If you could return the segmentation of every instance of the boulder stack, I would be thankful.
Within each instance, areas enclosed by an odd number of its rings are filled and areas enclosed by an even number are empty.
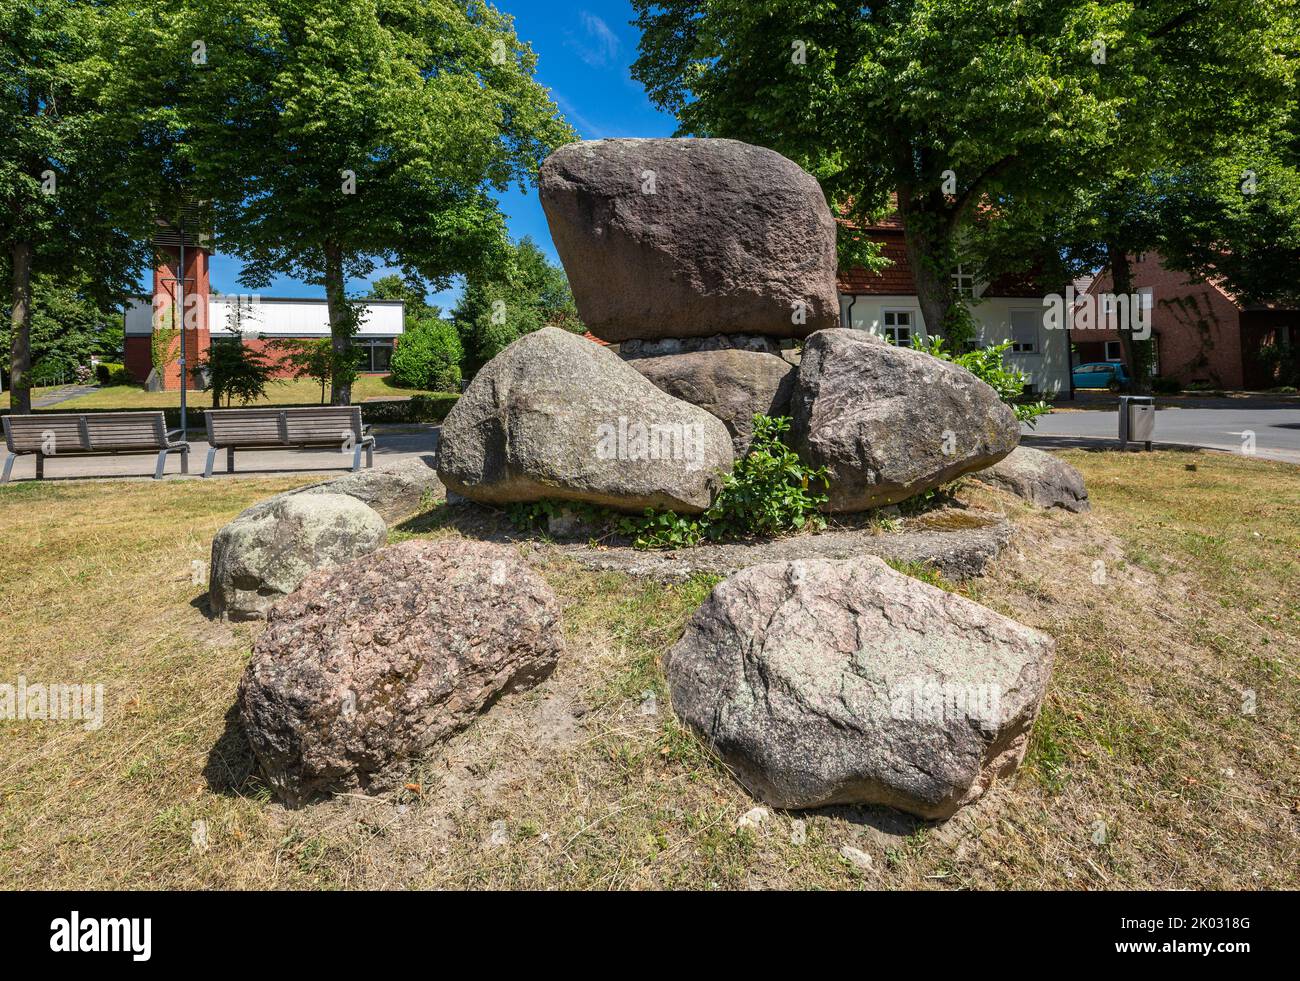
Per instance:
[[[748,451],[753,414],[787,415],[793,383],[792,367],[779,356],[783,343],[838,324],[835,223],[816,179],[775,151],[731,140],[707,139],[595,140],[567,145],[548,158],[540,173],[541,200],[583,321],[595,336],[620,346],[619,354],[666,393],[707,410],[725,423],[737,455]]]

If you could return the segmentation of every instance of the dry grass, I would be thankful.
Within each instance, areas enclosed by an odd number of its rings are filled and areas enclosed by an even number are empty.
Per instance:
[[[380,799],[342,797],[293,812],[269,801],[228,712],[257,627],[229,627],[205,619],[190,563],[204,563],[211,534],[242,506],[296,482],[288,478],[220,482],[19,484],[0,491],[7,555],[0,569],[0,681],[103,682],[108,723],[95,733],[75,723],[0,722],[0,884],[9,887],[257,888],[416,887],[947,888],[1298,887],[1300,832],[1300,480],[1294,467],[1219,455],[1070,453],[1089,480],[1096,508],[1088,517],[1042,512],[977,489],[962,494],[1015,512],[1020,529],[1013,547],[967,595],[1056,635],[1060,647],[1053,684],[1026,762],[1015,779],[942,826],[869,807],[772,816],[755,831],[733,829],[752,801],[670,716],[658,659],[709,587],[708,581],[667,588],[586,572],[540,548],[531,556],[564,601],[569,652],[554,676],[537,690],[505,699],[411,774],[422,790]],[[851,868],[837,852],[848,843],[874,857],[869,870]],[[207,848],[194,844],[195,821],[206,823]],[[1256,692],[1256,714],[1241,712],[1246,689]],[[806,842],[791,841],[796,820],[805,822]]]

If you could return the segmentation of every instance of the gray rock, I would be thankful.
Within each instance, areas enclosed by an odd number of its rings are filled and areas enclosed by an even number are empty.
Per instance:
[[[974,473],[972,478],[1008,491],[1044,508],[1059,507],[1076,513],[1091,510],[1084,479],[1077,469],[1050,453],[1020,445],[1012,453],[989,468]]]
[[[773,150],[722,139],[616,139],[574,143],[560,148],[543,163],[539,178],[540,199],[583,321],[593,334],[608,341],[741,333],[796,338],[837,323],[839,312],[836,278],[836,226],[816,179]]]
[[[674,709],[728,765],[755,796],[774,807],[801,808],[840,804],[885,804],[925,818],[945,818],[982,795],[996,778],[1010,774],[1019,763],[1050,676],[1054,644],[1049,637],[970,601],[895,572],[878,559],[871,557],[834,562],[816,560],[753,566],[720,583],[688,623],[685,634],[668,654],[667,671]]]
[[[478,502],[496,505],[549,498],[585,502],[635,512],[651,506],[695,514],[707,508],[720,484],[720,474],[732,470],[732,444],[723,423],[705,411],[663,393],[612,352],[580,336],[555,328],[545,328],[519,338],[481,369],[443,422],[437,472],[448,490]]]
[[[380,792],[402,782],[414,757],[463,728],[504,693],[533,686],[550,674],[564,648],[559,604],[545,582],[522,562],[513,548],[489,543],[447,539],[439,541],[408,541],[335,568],[318,571],[275,610],[240,682],[238,700],[242,723],[265,777],[281,799],[293,806],[330,791]]]
[[[788,415],[796,372],[789,363],[774,355],[744,350],[714,350],[634,359],[628,363],[667,394],[700,407],[720,419],[731,437],[735,455],[739,458],[747,453],[752,439],[753,417],[757,412],[769,416]]]
[[[418,512],[427,505],[435,504],[445,499],[445,489],[438,478],[436,469],[428,459],[416,458],[377,468],[350,473],[313,485],[287,492],[291,494],[343,494],[354,498],[371,507],[391,525]]]
[[[309,572],[372,552],[385,543],[388,528],[380,514],[351,496],[323,493],[278,496],[241,514],[217,532],[212,544],[208,602],[213,613],[232,620],[263,619],[275,603],[296,589]]]
[[[618,346],[619,355],[629,361],[641,358],[712,351],[731,350],[751,351],[778,356],[783,354],[782,341],[778,338],[749,334],[717,334],[707,337],[644,339],[632,339],[621,342]]]
[[[1000,400],[994,390],[965,369],[915,350],[891,346],[863,330],[833,329],[813,334],[805,343],[792,403],[792,445],[808,464],[828,467],[831,482],[827,510],[834,512],[862,511],[898,502],[995,463],[1016,448],[1021,430],[1012,409]]]
[[[929,566],[951,581],[959,581],[982,575],[988,564],[1004,550],[1012,535],[1012,525],[1003,517],[991,512],[943,511],[904,521],[900,531],[878,532],[868,529],[834,529],[816,534],[791,535],[769,540],[706,542],[688,549],[646,551],[624,546],[559,544],[560,552],[587,567],[599,571],[616,571],[638,578],[664,582],[683,582],[698,574],[725,575],[762,563],[803,559],[846,559],[873,554],[889,561]]]

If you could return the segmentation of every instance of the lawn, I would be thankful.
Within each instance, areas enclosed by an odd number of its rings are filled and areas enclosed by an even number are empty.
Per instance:
[[[57,409],[71,411],[81,409],[153,409],[180,406],[180,391],[150,393],[138,386],[106,386],[84,396],[60,404]],[[310,379],[277,380],[268,386],[265,400],[250,404],[257,405],[315,404],[321,401],[320,384]],[[362,375],[354,383],[352,393],[354,403],[373,398],[401,398],[423,394],[436,394],[425,390],[400,388],[393,384],[389,375]],[[189,405],[211,406],[210,393],[191,391],[188,395]]]
[[[51,387],[36,387],[32,389],[32,394],[33,402],[43,396],[58,389],[56,385]],[[8,409],[10,405],[10,394],[7,388],[4,392],[0,392],[0,409]]]
[[[0,722],[0,885],[6,888],[671,887],[704,888],[1300,888],[1300,476],[1295,467],[1226,455],[1063,453],[1086,474],[1095,506],[1090,516],[1043,513],[969,484],[962,496],[1009,509],[1019,524],[1018,536],[985,576],[959,591],[1058,637],[1057,668],[1024,765],[1014,778],[943,825],[869,807],[775,814],[755,830],[735,831],[736,819],[755,805],[670,715],[659,659],[711,585],[705,580],[668,588],[586,571],[539,545],[533,556],[564,604],[569,649],[553,677],[533,692],[506,697],[472,727],[433,753],[413,776],[413,789],[379,800],[346,795],[292,812],[276,804],[256,776],[231,713],[237,682],[260,626],[221,624],[204,616],[202,573],[212,533],[244,506],[303,479],[22,483],[0,490],[7,559],[0,567],[0,682],[102,682],[107,723],[96,732],[75,723]],[[408,522],[393,536],[450,535],[435,513]],[[847,843],[873,856],[868,870],[849,866],[838,855]]]

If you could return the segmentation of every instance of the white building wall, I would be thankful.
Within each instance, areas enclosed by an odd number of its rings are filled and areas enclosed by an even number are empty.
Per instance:
[[[328,309],[325,300],[286,300],[260,297],[255,303],[245,302],[242,330],[247,334],[263,334],[269,337],[329,337]],[[363,308],[357,337],[361,338],[396,337],[402,335],[404,304],[400,301],[372,301]],[[149,336],[152,332],[152,308],[149,300],[131,299],[124,309],[124,329],[127,336]],[[236,297],[223,296],[209,300],[208,323],[211,335],[215,337],[228,336],[232,333],[229,318]]]
[[[1037,298],[985,297],[971,307],[977,330],[977,341],[982,347],[1010,339],[1012,317],[1015,312],[1017,322],[1027,322],[1032,318],[1037,327],[1036,350],[1032,353],[1006,352],[1006,362],[1018,368],[1027,375],[1036,392],[1049,395],[1070,390],[1068,331],[1046,329],[1042,323],[1043,305]],[[885,336],[886,312],[909,312],[914,335],[924,339],[927,335],[924,319],[916,295],[881,296],[840,294],[841,324]]]

